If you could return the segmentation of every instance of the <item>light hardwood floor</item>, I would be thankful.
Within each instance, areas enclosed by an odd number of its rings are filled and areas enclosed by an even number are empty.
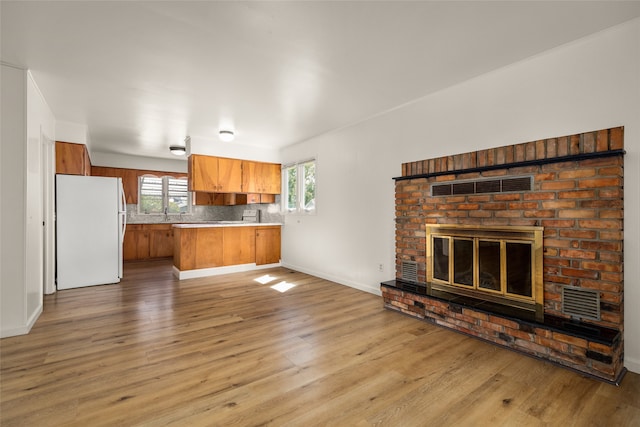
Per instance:
[[[248,426],[259,425],[290,426],[487,426],[640,426],[640,375],[629,373],[618,388],[558,367],[383,309],[382,298],[283,268],[177,282],[171,275],[171,262],[127,263],[122,284],[61,291],[45,298],[44,312],[29,335],[1,340],[1,426],[117,426],[140,425]],[[270,287],[284,281],[296,286],[281,294]],[[254,280],[267,274],[274,279],[266,285]]]

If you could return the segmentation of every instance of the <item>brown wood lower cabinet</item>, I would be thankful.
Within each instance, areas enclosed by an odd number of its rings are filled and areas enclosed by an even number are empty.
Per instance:
[[[223,228],[223,265],[227,266],[232,265],[246,264],[255,262],[255,231],[254,227],[244,227],[227,227]]]
[[[281,258],[281,227],[277,226],[278,227],[258,227],[255,231],[255,256],[257,265],[271,264],[280,262]]]
[[[281,230],[279,225],[265,226],[205,227],[183,227],[174,228],[174,265],[181,271],[254,263],[260,265],[280,262],[280,246]]]
[[[123,247],[123,257],[125,261],[132,260],[140,260],[158,258],[164,258],[173,256],[174,246],[173,240],[174,240],[172,224],[127,224]]]
[[[151,229],[149,232],[149,258],[156,258],[173,257],[173,231],[171,227],[167,229]]]
[[[180,270],[190,270],[198,268],[209,268],[223,266],[223,228],[204,227],[202,228],[174,228],[174,265]]]

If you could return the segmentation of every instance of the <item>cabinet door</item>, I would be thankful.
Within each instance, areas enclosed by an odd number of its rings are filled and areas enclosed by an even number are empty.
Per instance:
[[[248,193],[260,193],[259,189],[259,185],[256,178],[258,163],[251,161],[243,161],[242,164],[243,171],[242,176],[242,191]]]
[[[275,194],[260,194],[260,199],[259,203],[275,203]]]
[[[257,228],[255,232],[256,256],[256,264],[259,265],[279,263],[281,259],[281,231],[280,227],[272,227],[268,228]]]
[[[263,164],[261,170],[262,170],[261,175],[262,189],[261,193],[268,194],[281,194],[281,166],[278,164]]]
[[[216,157],[199,155],[190,155],[188,161],[188,187],[189,191],[215,192],[219,192],[218,173],[218,158]]]
[[[215,193],[198,192],[194,192],[194,204],[197,205],[214,205],[216,204]]]
[[[254,204],[261,203],[261,195],[257,193],[249,193],[251,194],[246,194],[246,204]]]
[[[281,169],[279,164],[266,163],[249,161],[243,161],[243,192],[252,193],[280,194],[281,190]]]
[[[240,204],[246,204],[246,202],[242,202],[244,195],[240,194],[232,193],[213,193],[195,192],[195,205],[204,205],[227,206],[232,206]]]
[[[149,233],[149,244],[150,258],[161,258],[173,256],[173,232],[169,228],[164,230],[151,230]]]
[[[137,256],[137,226],[131,225],[127,225],[123,244],[123,260],[127,261],[130,260],[135,260]]]
[[[217,267],[223,265],[223,228],[211,227],[213,228],[200,228],[196,229],[195,256],[194,269]]]
[[[255,263],[255,227],[243,226],[238,227],[227,227],[223,228],[223,265],[234,265],[251,263]]]
[[[82,144],[71,143],[56,141],[55,145],[56,161],[56,173],[60,174],[79,175],[90,175],[90,164],[86,146]]]
[[[138,176],[140,175],[140,171],[133,169],[120,169],[116,172],[117,176],[122,178],[123,187],[127,204],[138,204]]]
[[[199,155],[191,155],[189,158],[189,190],[194,191],[228,193],[237,193],[242,192],[242,162],[241,160]]]
[[[238,193],[213,193],[195,192],[194,203],[196,205],[216,205],[223,206],[242,205],[264,203],[275,203],[275,195],[271,194],[264,194],[252,193],[248,194]]]
[[[149,236],[150,232],[144,229],[136,232],[136,259],[140,260],[143,259],[148,259],[150,256],[150,241]]]
[[[218,178],[219,192],[230,193],[237,193],[242,192],[242,160],[223,158],[218,158]]]

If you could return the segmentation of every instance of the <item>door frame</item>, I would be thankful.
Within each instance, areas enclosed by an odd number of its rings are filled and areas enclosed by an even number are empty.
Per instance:
[[[42,151],[41,162],[42,196],[43,242],[43,288],[44,294],[51,294],[56,292],[55,279],[55,170],[55,141],[47,136],[43,131],[41,126],[40,138]]]

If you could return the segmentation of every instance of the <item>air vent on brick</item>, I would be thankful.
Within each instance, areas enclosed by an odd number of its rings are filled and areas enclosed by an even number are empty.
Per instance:
[[[518,177],[516,178],[490,179],[442,184],[436,184],[431,186],[431,196],[460,195],[510,192],[532,191],[532,177]]]
[[[412,282],[418,282],[417,271],[417,262],[411,261],[401,261],[401,275],[402,273],[401,279]]]
[[[600,320],[600,309],[599,292],[594,290],[586,289],[578,287],[568,286],[564,286],[562,289],[562,313],[572,317],[596,320]]]

